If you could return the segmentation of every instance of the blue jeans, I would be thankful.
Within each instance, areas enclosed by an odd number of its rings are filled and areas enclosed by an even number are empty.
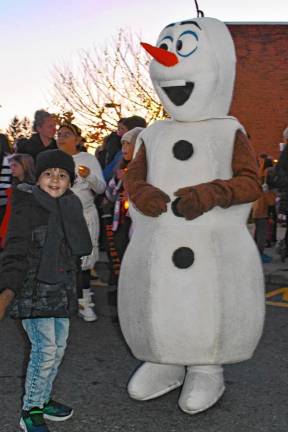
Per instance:
[[[26,374],[25,389],[25,393],[23,401],[23,410],[29,410],[34,407],[43,408],[44,403],[48,402],[51,394],[53,382],[56,376],[66,348],[69,331],[69,318],[35,318],[33,319],[23,319],[22,322],[23,327],[27,334],[31,343],[31,347],[30,358]]]

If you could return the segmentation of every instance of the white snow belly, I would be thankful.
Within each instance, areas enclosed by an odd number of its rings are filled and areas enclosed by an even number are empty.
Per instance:
[[[134,355],[141,360],[161,363],[182,364],[220,364],[240,361],[251,357],[256,347],[262,332],[264,316],[264,288],[262,268],[257,249],[246,227],[250,205],[238,205],[225,210],[217,207],[191,222],[175,216],[169,203],[168,211],[157,218],[145,217],[131,207],[134,232],[122,262],[119,284],[119,316],[123,334]],[[179,188],[210,181],[216,178],[228,179],[232,176],[231,163],[235,125],[229,123],[230,132],[226,134],[221,124],[210,120],[206,126],[204,122],[196,125],[168,123],[149,128],[143,137],[147,150],[148,170],[147,181],[163,190],[170,196],[171,202],[175,199],[174,192]],[[188,160],[182,161],[174,157],[175,142],[181,139],[193,143],[193,155]],[[185,268],[178,268],[177,257],[181,250],[187,262]]]
[[[119,298],[119,310],[121,326],[128,344],[137,358],[153,362],[183,364],[209,364],[235,362],[251,357],[262,332],[264,309],[261,264],[250,235],[245,227],[229,227],[222,230],[209,230],[204,226],[197,226],[194,230],[162,229],[153,230],[150,223],[141,235],[142,248],[138,249],[137,233],[133,238],[122,264]],[[175,251],[182,246],[192,249],[194,253],[194,263],[184,270],[176,267],[172,258]],[[227,243],[227,236],[232,239]]]

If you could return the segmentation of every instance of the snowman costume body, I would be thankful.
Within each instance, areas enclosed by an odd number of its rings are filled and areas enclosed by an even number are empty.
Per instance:
[[[235,72],[235,54],[232,39],[228,30],[222,22],[211,18],[198,18],[169,25],[160,34],[156,47],[145,46],[154,58],[150,68],[152,82],[165,108],[172,116],[172,120],[158,121],[141,133],[136,144],[134,173],[137,168],[137,158],[140,153],[145,154],[145,169],[136,191],[132,161],[125,183],[132,203],[131,212],[134,228],[133,235],[122,262],[119,287],[119,319],[124,336],[135,357],[145,362],[133,376],[128,386],[129,396],[141,400],[147,400],[161,395],[183,384],[179,405],[187,413],[194,414],[210,407],[219,399],[225,390],[221,365],[246,360],[252,356],[262,333],[264,317],[264,287],[262,269],[258,251],[246,225],[252,201],[258,198],[261,189],[250,172],[237,176],[235,154],[249,153],[243,128],[235,118],[227,116],[232,97]],[[141,194],[141,186],[143,193],[152,187],[151,203],[156,194],[164,194],[166,203],[154,218],[137,205],[137,199]],[[199,204],[201,211],[193,215],[184,211],[191,194],[196,199],[213,201],[205,208]],[[237,198],[237,190],[243,187],[243,194]],[[253,191],[249,196],[249,185],[254,182]],[[222,187],[226,195],[222,202],[221,193]]]

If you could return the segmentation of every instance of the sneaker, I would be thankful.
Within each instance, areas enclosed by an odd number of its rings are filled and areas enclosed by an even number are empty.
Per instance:
[[[92,303],[88,298],[84,298],[82,299],[78,299],[79,305],[79,315],[84,321],[89,322],[93,322],[97,320],[98,318],[96,314],[93,309],[94,303]]]
[[[44,418],[49,420],[58,422],[67,420],[68,419],[73,416],[73,409],[65,405],[50,399],[48,403],[45,404],[43,408],[43,412]]]
[[[37,407],[35,407],[27,411],[23,410],[22,415],[20,421],[20,427],[22,431],[27,432],[49,432],[49,429],[45,422],[43,414],[43,410]]]

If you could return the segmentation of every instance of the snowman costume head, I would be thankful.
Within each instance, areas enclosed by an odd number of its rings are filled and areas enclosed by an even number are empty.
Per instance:
[[[233,40],[225,24],[213,18],[193,18],[193,19],[170,24],[163,29],[159,36],[156,47],[146,44],[142,44],[147,51],[154,57],[150,66],[150,75],[155,89],[166,110],[174,120],[186,122],[222,117],[227,115],[231,103],[234,83],[236,58]]]

